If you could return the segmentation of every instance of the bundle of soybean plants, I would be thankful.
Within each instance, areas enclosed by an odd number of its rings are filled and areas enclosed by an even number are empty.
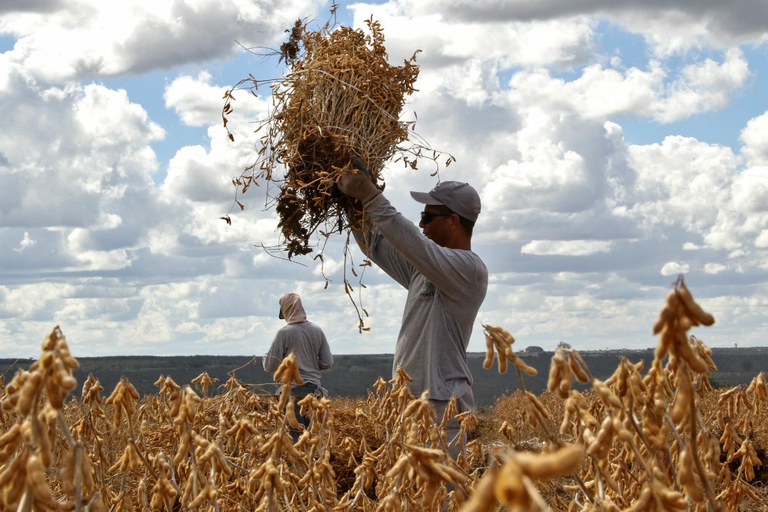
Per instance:
[[[289,259],[316,251],[321,262],[327,240],[333,234],[346,235],[343,260],[347,261],[350,230],[366,229],[361,205],[338,190],[335,185],[342,172],[354,172],[362,166],[376,186],[383,190],[385,182],[382,172],[388,162],[402,161],[405,166],[417,170],[420,159],[428,159],[433,165],[433,174],[439,170],[438,159],[446,155],[445,166],[451,165],[453,157],[433,149],[415,132],[415,121],[400,120],[407,96],[412,95],[419,70],[415,62],[419,49],[400,66],[389,63],[382,26],[372,18],[366,20],[367,31],[329,23],[317,30],[312,30],[300,19],[287,32],[291,35],[274,54],[287,66],[283,77],[260,80],[250,75],[226,92],[222,115],[225,128],[232,112],[235,91],[247,90],[258,96],[260,88],[269,87],[272,101],[268,115],[256,125],[259,137],[257,159],[232,181],[236,188],[235,207],[245,208],[241,198],[252,185],[267,183],[267,209],[274,207],[279,217],[280,249],[286,252]],[[345,290],[348,296],[352,288],[345,276]],[[227,215],[223,219],[231,224],[231,218]],[[235,138],[227,127],[230,139]]]

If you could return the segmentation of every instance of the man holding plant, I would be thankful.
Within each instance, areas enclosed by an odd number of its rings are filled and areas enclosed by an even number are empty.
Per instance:
[[[472,232],[481,209],[480,195],[469,184],[456,181],[442,181],[429,192],[410,192],[416,201],[425,205],[418,227],[401,215],[363,171],[344,173],[336,183],[340,191],[360,201],[372,229],[367,232],[353,232],[359,247],[368,257],[408,291],[393,363],[393,374],[399,366],[414,380],[408,385],[416,397],[427,389],[429,399],[436,410],[438,424],[451,398],[455,396],[459,412],[475,410],[471,375],[467,362],[466,351],[476,317],[487,291],[488,275],[485,264],[471,249]],[[453,418],[446,427],[446,435],[451,453],[456,456],[465,439],[458,439],[459,423]]]

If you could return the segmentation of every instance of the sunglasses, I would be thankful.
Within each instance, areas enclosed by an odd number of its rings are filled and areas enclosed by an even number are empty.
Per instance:
[[[420,216],[421,223],[425,224],[429,223],[437,217],[444,217],[442,216],[449,217],[455,213],[449,213],[431,212],[421,211]]]

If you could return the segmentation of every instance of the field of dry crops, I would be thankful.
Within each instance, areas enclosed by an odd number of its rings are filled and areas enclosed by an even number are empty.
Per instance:
[[[484,326],[489,351],[485,367],[516,371],[521,389],[498,400],[490,412],[458,416],[469,443],[456,461],[449,456],[441,418],[434,418],[426,398],[411,395],[406,373],[374,383],[367,399],[304,398],[300,404],[312,422],[294,443],[288,429],[297,426],[291,393],[274,396],[232,378],[216,389],[207,373],[186,384],[159,375],[156,394],[140,397],[127,379],[107,393],[93,376],[77,384],[71,374],[78,364],[58,327],[44,340],[39,360],[0,384],[0,494],[3,510],[203,510],[228,511],[457,510],[464,511],[525,510],[768,510],[766,451],[768,447],[768,386],[761,372],[746,386],[712,390],[708,379],[716,370],[705,344],[687,331],[695,325],[711,325],[714,320],[697,305],[681,279],[669,293],[654,331],[660,338],[651,366],[623,359],[609,379],[595,379],[576,351],[558,349],[551,362],[547,392],[537,396],[525,390],[525,376],[532,371],[511,348],[514,338],[501,327]],[[298,379],[294,358],[287,357],[274,377],[287,384]],[[586,393],[571,388],[574,381],[592,384]]]

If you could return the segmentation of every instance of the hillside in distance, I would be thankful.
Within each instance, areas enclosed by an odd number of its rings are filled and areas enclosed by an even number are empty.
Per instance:
[[[262,369],[261,357],[237,356],[140,356],[76,357],[81,367],[74,372],[78,382],[78,393],[89,374],[93,374],[104,388],[103,395],[111,393],[121,377],[127,378],[141,394],[155,394],[158,390],[154,383],[162,376],[170,377],[179,385],[190,384],[195,377],[206,371],[214,380],[214,386],[223,385],[232,374],[242,383],[251,387],[258,393],[271,393],[275,390],[271,376]],[[334,355],[334,367],[323,373],[323,385],[331,395],[348,397],[365,396],[379,377],[389,381],[392,371],[392,354],[377,354],[373,355]],[[713,386],[732,386],[749,383],[760,371],[768,370],[768,347],[748,348],[713,348],[712,358],[719,370],[709,377]],[[520,387],[517,373],[511,366],[504,375],[498,373],[496,362],[489,370],[482,367],[485,353],[469,353],[468,359],[474,380],[473,389],[478,407],[490,407],[499,397],[513,393]],[[615,371],[622,356],[633,363],[644,361],[646,371],[653,357],[653,349],[639,350],[579,351],[595,378],[606,379]],[[529,365],[538,370],[538,376],[524,376],[524,386],[537,395],[545,390],[552,352],[523,352],[515,352]],[[7,384],[18,369],[27,369],[34,361],[30,359],[0,359],[0,374]],[[208,394],[220,392],[212,388]],[[577,385],[574,389],[586,389]]]

